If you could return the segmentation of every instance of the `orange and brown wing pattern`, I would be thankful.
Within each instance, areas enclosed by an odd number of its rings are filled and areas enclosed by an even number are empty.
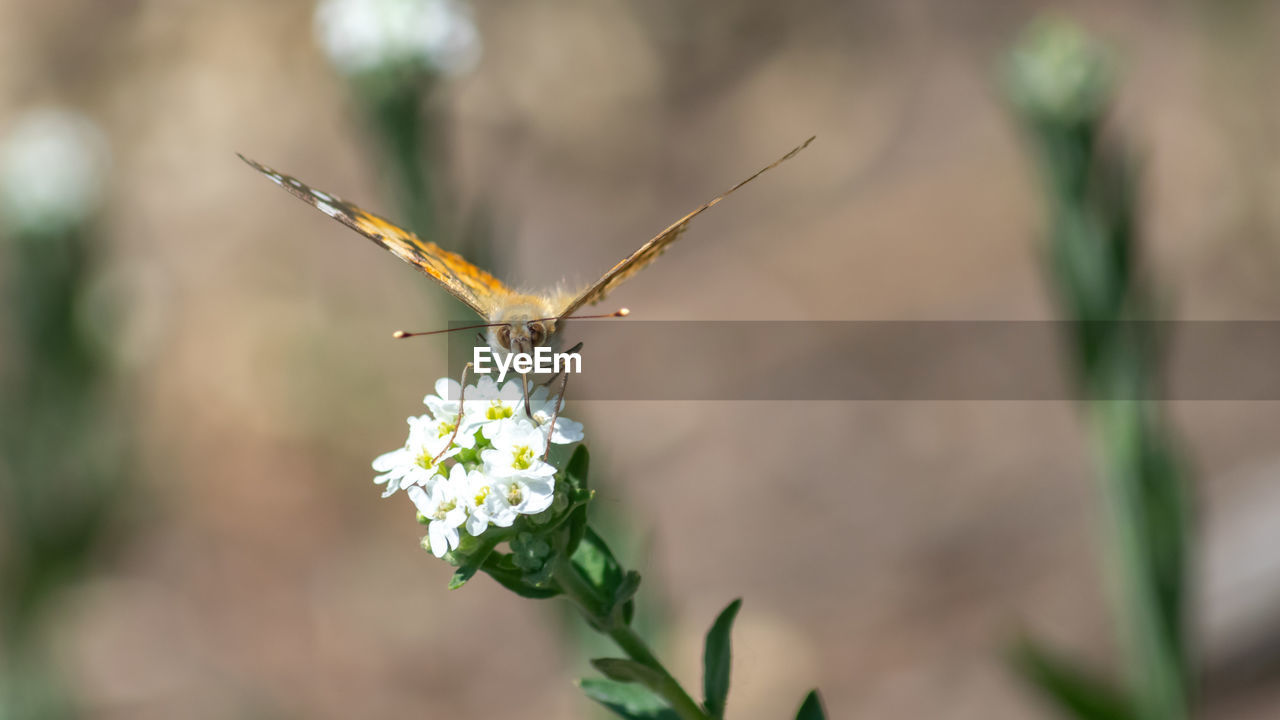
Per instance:
[[[513,294],[512,290],[495,277],[471,263],[460,255],[443,249],[435,243],[422,240],[413,233],[336,196],[316,190],[296,179],[240,155],[242,160],[293,195],[372,240],[405,261],[415,266],[436,280],[449,292],[485,318],[491,320],[504,298]]]
[[[651,263],[670,245],[680,237],[694,217],[717,204],[726,197],[772,168],[793,157],[811,143],[815,138],[811,137],[777,160],[748,177],[717,197],[705,203],[672,224],[612,268],[593,284],[570,301],[557,315],[561,318],[567,317],[585,305],[598,303],[613,289]]]

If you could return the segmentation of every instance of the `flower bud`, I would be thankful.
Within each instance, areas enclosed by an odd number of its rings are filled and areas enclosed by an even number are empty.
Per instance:
[[[62,233],[83,224],[99,207],[109,160],[108,145],[100,129],[84,116],[67,110],[44,108],[27,112],[10,130],[0,146],[0,219],[10,231],[21,235]]]
[[[1007,62],[1006,79],[1010,96],[1019,110],[1038,121],[1070,125],[1096,119],[1105,111],[1111,95],[1113,80],[1112,66],[1105,50],[1077,24],[1057,19],[1044,19],[1033,24],[1024,34],[1011,53]]]

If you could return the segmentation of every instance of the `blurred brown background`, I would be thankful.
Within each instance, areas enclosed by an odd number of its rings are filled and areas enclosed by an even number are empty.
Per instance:
[[[394,217],[386,180],[348,87],[314,42],[311,1],[0,0],[0,126],[34,104],[75,106],[104,126],[115,158],[105,222],[111,275],[134,303],[119,340],[142,428],[143,485],[92,576],[57,609],[57,654],[92,718],[589,717],[595,712],[570,681],[582,662],[555,607],[522,601],[484,578],[450,594],[447,568],[422,551],[407,501],[378,499],[368,461],[403,441],[404,422],[444,367],[443,341],[391,342],[391,330],[444,327],[444,296],[407,266],[277,190],[235,159],[238,151]],[[496,215],[500,275],[529,286],[592,278],[672,220],[813,133],[813,147],[698,220],[680,245],[612,298],[645,319],[1030,319],[1051,317],[1034,245],[1042,219],[1029,157],[995,84],[995,65],[1019,29],[1046,8],[1070,14],[1114,45],[1125,68],[1114,124],[1146,154],[1144,196],[1150,259],[1180,318],[1280,318],[1280,92],[1275,84],[1280,7],[1264,2],[648,2],[540,0],[476,6],[483,57],[436,97],[450,121],[451,180],[464,207],[486,202]],[[1002,653],[1024,627],[1105,666],[1113,654],[1097,541],[1095,477],[1075,410],[1069,403],[591,403],[570,409],[586,426],[604,506],[623,516],[649,552],[631,556],[649,580],[639,598],[665,606],[666,655],[684,680],[696,683],[701,633],[724,602],[741,594],[731,717],[787,717],[809,686],[822,687],[832,718],[1047,718],[1050,713],[1007,669]],[[1276,403],[1192,402],[1174,408],[1199,477],[1204,521],[1199,599],[1208,718],[1280,716],[1280,691],[1266,662],[1280,638],[1280,455]]]

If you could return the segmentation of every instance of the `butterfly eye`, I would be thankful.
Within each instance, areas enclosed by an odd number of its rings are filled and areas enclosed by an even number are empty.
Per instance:
[[[546,338],[546,333],[542,323],[531,323],[529,327],[530,340],[533,346],[540,346]]]
[[[499,345],[504,349],[510,349],[511,335],[511,329],[509,325],[502,325],[497,328],[496,334]]]

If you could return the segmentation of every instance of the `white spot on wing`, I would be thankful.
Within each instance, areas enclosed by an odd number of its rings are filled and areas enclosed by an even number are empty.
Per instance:
[[[336,207],[326,202],[317,202],[316,207],[329,216],[335,218],[339,217],[341,213]]]
[[[311,194],[316,197],[324,201],[332,201],[335,199],[333,197],[323,192],[314,189],[310,189]]]

